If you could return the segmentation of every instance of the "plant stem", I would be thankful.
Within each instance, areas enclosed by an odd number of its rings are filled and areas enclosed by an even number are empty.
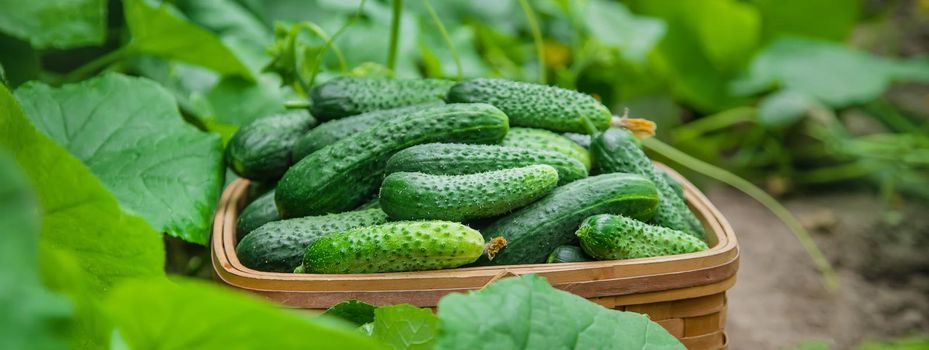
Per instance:
[[[75,69],[60,79],[60,84],[76,82],[82,80],[95,73],[99,70],[109,65],[119,61],[134,53],[135,52],[130,43],[115,50],[101,56]]]
[[[810,256],[820,272],[826,287],[830,292],[835,292],[838,288],[838,281],[832,266],[813,240],[808,232],[793,214],[767,193],[750,182],[730,172],[690,156],[654,138],[650,138],[643,141],[645,147],[682,165],[697,172],[732,186],[756,200],[772,212],[788,227]]]
[[[338,47],[334,45],[334,41],[344,32],[344,30],[353,25],[358,18],[360,18],[363,13],[364,7],[367,0],[361,0],[358,8],[353,16],[335,32],[332,36],[326,43],[327,46],[332,47],[338,58],[340,62],[340,68],[343,74],[348,72],[346,61],[341,51]]]
[[[531,33],[536,51],[539,67],[539,82],[545,85],[547,81],[543,47],[543,41],[540,29],[534,11],[527,0],[519,0],[519,3],[526,17]]]
[[[389,50],[387,61],[387,66],[395,76],[396,58],[398,47],[399,28],[401,20],[403,4],[403,0],[394,0],[392,6],[392,15]]]
[[[429,0],[421,0],[424,6],[448,46],[456,65],[457,75],[457,79],[460,80],[463,78],[463,70],[459,54],[446,29],[441,20],[430,4]]]

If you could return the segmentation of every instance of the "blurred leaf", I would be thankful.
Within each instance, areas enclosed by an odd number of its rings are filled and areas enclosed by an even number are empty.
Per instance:
[[[409,349],[414,350],[427,350],[433,348],[437,339],[439,331],[439,320],[430,309],[418,308],[408,304],[401,304],[380,307],[374,310],[374,319],[371,331],[371,336],[397,350]]]
[[[903,63],[887,60],[831,42],[797,38],[782,38],[769,45],[755,57],[746,75],[732,84],[732,91],[744,95],[757,94],[778,86],[808,95],[832,107],[841,107],[870,101],[881,95],[894,79],[901,80],[920,80],[929,77],[929,65],[915,61]]]
[[[223,75],[239,75],[250,79],[253,75],[246,66],[214,35],[206,30],[195,25],[185,19],[181,13],[168,3],[155,4],[148,0],[125,0],[123,4],[126,21],[132,36],[132,41],[128,44],[130,48],[141,52],[170,59],[174,59],[207,67]]]
[[[759,24],[753,10],[734,0],[650,0],[634,2],[634,8],[637,13],[664,19],[667,24],[667,32],[652,58],[655,65],[671,85],[671,91],[681,101],[705,112],[718,111],[738,105],[744,102],[730,94],[727,88],[728,82],[740,70],[740,63],[746,61],[755,48],[755,35],[758,31]]]
[[[358,300],[347,300],[333,306],[324,312],[323,315],[333,317],[340,318],[358,326],[375,321],[374,320],[374,310],[378,307]]]
[[[183,0],[177,2],[177,7],[195,23],[208,29],[220,37],[223,43],[227,47],[253,72],[258,72],[269,62],[271,57],[267,53],[265,48],[271,41],[273,36],[271,29],[244,7],[232,0]]]
[[[40,70],[38,54],[28,43],[2,34],[0,34],[0,63],[3,67],[4,75],[6,83],[11,87],[15,87],[27,81],[32,80],[37,78]]]
[[[13,0],[0,0],[0,30],[27,41],[37,48],[55,48],[62,49],[83,46],[98,45],[104,43],[106,26],[106,0],[51,0],[35,1]]]
[[[66,347],[65,332],[72,311],[67,299],[48,291],[39,279],[38,256],[38,246],[40,226],[39,209],[28,182],[16,163],[4,149],[0,147],[0,227],[4,227],[4,234],[0,236],[0,286],[0,309],[4,310],[0,316],[0,349],[60,349]]]
[[[857,350],[923,350],[929,348],[929,336],[923,335],[918,335],[916,336],[904,337],[894,340],[881,342],[875,341],[866,341],[856,347]]]
[[[607,309],[576,295],[553,288],[543,278],[533,275],[505,278],[478,291],[465,294],[451,294],[441,298],[438,308],[443,331],[435,349],[470,349],[490,347],[504,349],[568,348],[585,349],[684,349],[683,345],[663,328],[644,315]]]
[[[163,275],[164,251],[161,235],[152,229],[142,218],[127,214],[121,209],[116,199],[91,172],[87,167],[61,147],[34,128],[5,87],[0,86],[0,128],[0,145],[9,150],[32,183],[37,195],[43,220],[40,243],[66,252],[73,256],[77,266],[87,274],[88,291],[94,295],[100,295],[118,282],[126,279]]]
[[[256,81],[251,81],[238,77],[225,77],[211,90],[207,92],[205,96],[211,108],[209,119],[215,122],[240,126],[267,115],[284,111],[284,98],[279,78],[272,74],[261,74]]]
[[[635,16],[622,4],[617,2],[601,0],[593,0],[588,2],[584,12],[584,24],[593,37],[606,44],[620,48],[620,53],[624,59],[639,64],[644,62],[648,53],[653,49],[664,34],[666,29],[665,23],[661,20]]]
[[[212,283],[184,279],[169,281],[163,279],[128,281],[114,290],[106,301],[106,309],[116,325],[120,335],[131,348],[138,349],[313,349],[381,349],[385,347],[347,327],[319,318],[310,318],[265,302],[249,295],[235,293]]]
[[[433,77],[456,78],[457,72],[452,54],[431,22],[423,20],[420,24],[422,27],[419,48],[422,60],[428,76]],[[482,77],[488,74],[489,68],[478,53],[474,31],[469,25],[450,29],[450,37],[458,52],[462,65],[463,77],[468,78]]]
[[[764,97],[760,102],[758,108],[758,114],[759,122],[766,127],[771,128],[775,128],[784,127],[790,125],[806,116],[816,104],[815,100],[804,94],[789,90],[784,90]]]
[[[66,148],[77,158],[84,162],[113,193],[124,207],[145,217],[154,228],[194,243],[206,244],[209,236],[210,219],[219,194],[223,166],[220,140],[216,135],[206,134],[185,123],[168,92],[152,81],[115,74],[108,74],[78,84],[66,85],[56,89],[41,83],[31,82],[17,89],[16,94],[26,114],[40,130]]]
[[[786,35],[800,36],[839,41],[843,41],[852,30],[858,18],[861,2],[852,0],[753,0],[763,19],[762,24],[762,32],[765,40],[773,40],[779,36]]]

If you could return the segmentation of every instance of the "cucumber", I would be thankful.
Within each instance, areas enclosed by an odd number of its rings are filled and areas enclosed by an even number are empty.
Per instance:
[[[612,116],[609,110],[593,97],[576,91],[550,86],[499,79],[473,79],[455,84],[448,92],[447,101],[457,103],[489,103],[499,108],[510,117],[511,126],[531,127],[563,132],[589,133],[588,126],[584,119],[588,120],[594,128],[601,130],[609,127]]]
[[[508,130],[508,120],[505,114],[495,107],[485,104],[451,104],[424,108],[407,115],[382,122],[377,128],[372,128],[345,138],[305,157],[290,168],[279,182],[275,199],[282,216],[286,218],[321,214],[351,210],[361,204],[376,192],[380,184],[387,159],[398,151],[414,145],[435,142],[484,143],[498,143]]]
[[[430,79],[396,79],[352,77],[339,77],[318,85],[311,90],[312,114],[321,120],[326,121],[372,111],[412,105],[442,99],[454,82],[446,80]]]
[[[249,204],[259,198],[263,195],[269,192],[273,191],[276,186],[276,182],[266,182],[250,181],[247,192],[247,199]],[[231,175],[227,175],[227,182],[231,183],[230,179]]]
[[[261,226],[244,237],[237,245],[236,252],[239,260],[247,267],[261,271],[276,272],[291,272],[301,263],[306,247],[321,237],[334,233],[358,227],[385,223],[388,219],[386,214],[379,209],[369,209],[328,215],[298,218],[271,222]]]
[[[540,164],[545,164],[553,167],[558,171],[559,186],[588,176],[584,165],[575,159],[560,153],[545,150],[493,145],[449,144],[434,143],[415,146],[403,150],[392,156],[387,163],[386,170],[387,174],[398,172],[417,172],[440,175],[460,175]]]
[[[619,128],[611,128],[596,136],[593,140],[590,149],[595,161],[595,165],[600,173],[610,173],[614,172],[631,173],[642,175],[653,181],[658,189],[659,197],[659,205],[651,222],[658,225],[686,232],[700,239],[704,239],[704,230],[701,223],[689,209],[684,201],[675,191],[665,178],[656,171],[651,161],[642,150],[639,141],[630,131]]]
[[[691,235],[681,231],[649,224],[624,216],[604,214],[587,218],[579,228],[576,233],[585,252],[598,259],[607,260],[641,258],[680,254],[702,251],[708,248],[703,241]]]
[[[572,133],[563,133],[562,136],[569,139],[585,149],[589,147],[591,142],[591,136],[586,134]]]
[[[291,164],[290,150],[295,141],[316,124],[315,120],[306,110],[297,110],[258,119],[240,128],[231,138],[226,149],[226,163],[237,175],[251,180],[262,181],[275,180],[281,177]]]
[[[662,177],[664,177],[667,182],[672,188],[677,195],[679,197],[683,200],[685,199],[683,186],[678,180],[673,177],[667,172],[659,168],[655,168],[655,171]]]
[[[366,130],[385,120],[408,114],[413,111],[429,106],[444,104],[440,99],[432,102],[408,106],[368,112],[336,120],[328,121],[309,131],[298,139],[292,148],[292,159],[298,161],[311,153],[350,135]]]
[[[374,197],[374,198],[363,204],[356,209],[357,210],[369,209],[376,208],[380,208],[380,201],[379,197]]]
[[[563,245],[555,248],[545,261],[548,263],[560,263],[581,262],[592,261],[593,259],[584,252],[581,247],[570,245]]]
[[[584,148],[567,138],[558,134],[546,130],[530,128],[511,128],[500,145],[506,146],[527,148],[552,151],[564,154],[579,161],[589,170],[592,164],[590,153]]]
[[[281,219],[274,201],[274,192],[273,190],[259,197],[243,209],[238,218],[236,228],[236,237],[240,240],[247,234],[261,226],[269,222],[276,221]]]
[[[572,243],[577,239],[574,232],[583,220],[592,215],[607,213],[625,215],[643,220],[649,219],[657,206],[658,197],[655,185],[649,180],[639,175],[629,174],[607,174],[585,178],[557,188],[547,196],[538,201],[499,219],[482,230],[483,237],[488,241],[501,235],[508,243],[492,260],[482,257],[479,263],[496,265],[538,263],[544,262],[548,254],[558,246]]]
[[[526,205],[551,192],[558,182],[558,173],[553,167],[539,164],[516,168],[464,175],[434,175],[411,172],[399,172],[391,174],[384,179],[379,195],[381,208],[393,219],[404,220],[432,219],[454,221],[466,221],[500,215]]]
[[[403,221],[352,229],[321,238],[307,248],[303,261],[304,270],[308,273],[365,273],[430,270],[457,267],[474,262],[483,252],[484,242],[479,232],[459,223],[443,221]]]

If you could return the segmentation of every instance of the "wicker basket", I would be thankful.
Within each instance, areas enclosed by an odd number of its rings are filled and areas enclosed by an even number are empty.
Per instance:
[[[664,257],[595,262],[477,267],[433,271],[369,274],[295,274],[262,272],[247,268],[240,263],[235,254],[235,225],[238,213],[245,203],[249,182],[241,179],[234,182],[223,192],[214,221],[212,243],[212,261],[217,278],[230,286],[248,291],[290,307],[310,309],[324,309],[346,299],[359,299],[376,305],[406,303],[434,309],[439,299],[446,294],[479,289],[491,281],[507,275],[534,273],[545,277],[554,287],[574,293],[609,308],[643,313],[664,327],[690,349],[726,349],[727,341],[725,332],[726,314],[726,291],[735,283],[739,254],[736,239],[728,222],[702,193],[678,174],[659,164],[684,184],[686,199],[707,230],[710,249],[702,252]]]

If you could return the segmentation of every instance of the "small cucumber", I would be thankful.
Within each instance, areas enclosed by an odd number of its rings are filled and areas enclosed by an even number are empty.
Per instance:
[[[295,162],[300,160],[311,153],[350,135],[366,130],[385,120],[405,115],[424,107],[444,104],[440,99],[432,102],[408,106],[368,112],[336,120],[326,122],[312,129],[298,139],[292,148],[292,158]]]
[[[290,150],[295,141],[316,124],[315,120],[306,110],[295,110],[258,119],[240,128],[231,138],[226,149],[226,161],[229,167],[238,175],[251,180],[262,181],[275,180],[281,177],[291,164]]]
[[[321,238],[307,248],[303,262],[305,273],[366,273],[431,270],[457,267],[474,262],[484,251],[484,242],[479,232],[459,223],[443,221],[403,221],[352,229]]]
[[[455,221],[466,221],[500,215],[526,205],[549,193],[556,186],[558,179],[557,171],[549,165],[531,165],[525,167],[508,169],[465,175],[434,175],[411,172],[397,172],[386,177],[381,187],[379,196],[382,209],[393,219],[404,220],[431,219]]]
[[[318,85],[311,90],[312,114],[321,120],[326,121],[372,111],[412,105],[442,99],[454,82],[446,80],[430,79],[396,79],[352,77],[339,77]]]
[[[679,198],[683,200],[685,199],[684,190],[683,186],[678,180],[673,177],[667,172],[661,169],[655,168],[655,170],[660,176],[664,177],[667,182],[672,188]]]
[[[584,252],[581,247],[570,245],[563,245],[555,248],[555,249],[548,257],[546,261],[548,263],[560,263],[581,262],[592,261],[593,259]]]
[[[261,226],[269,222],[276,221],[281,219],[274,201],[274,191],[272,190],[258,198],[244,208],[239,216],[237,221],[236,232],[237,239],[241,240],[244,236]]]
[[[622,216],[605,214],[590,217],[585,220],[576,233],[585,252],[598,259],[607,260],[641,258],[680,254],[702,251],[709,247],[701,240],[684,232],[664,227],[652,225],[630,218]]]
[[[505,114],[495,107],[485,104],[454,104],[429,107],[380,123],[378,127],[354,134],[311,154],[298,162],[288,170],[278,184],[275,199],[283,218],[347,211],[357,207],[376,192],[383,178],[383,171],[389,157],[398,151],[413,145],[436,142],[480,143],[498,143],[505,135],[508,128],[508,120]]]
[[[592,164],[590,154],[587,150],[571,140],[563,136],[546,130],[530,128],[511,128],[500,145],[506,146],[545,150],[557,152],[573,158],[579,161],[589,170]]]
[[[588,126],[583,119],[588,119],[592,126],[600,130],[605,129],[609,126],[612,115],[606,107],[591,96],[576,91],[550,86],[499,79],[473,79],[455,84],[448,92],[447,101],[457,103],[489,103],[499,108],[510,117],[512,126],[541,128],[561,132],[589,133]]]
[[[434,143],[415,146],[403,150],[392,156],[387,162],[386,173],[390,174],[396,172],[417,172],[440,175],[460,175],[512,168],[538,164],[544,164],[554,167],[558,172],[559,186],[579,179],[587,177],[587,169],[579,161],[563,154],[547,150],[491,145],[449,144]]]
[[[654,165],[641,149],[639,140],[629,130],[618,128],[611,128],[596,136],[593,140],[590,149],[595,161],[595,165],[600,173],[611,173],[615,172],[639,174],[648,178],[653,181],[658,189],[659,199],[659,205],[651,222],[657,225],[686,232],[700,239],[704,239],[704,230],[700,221],[690,210],[682,198],[676,193],[674,189],[660,173],[655,171]]]
[[[625,215],[639,219],[646,220],[651,217],[657,205],[658,197],[655,185],[649,180],[639,175],[618,173],[588,177],[557,188],[552,193],[536,202],[499,219],[482,230],[483,237],[488,241],[501,235],[508,243],[492,260],[482,257],[480,263],[497,265],[539,263],[544,262],[547,256],[558,246],[572,243],[577,239],[574,232],[583,220],[592,215],[607,213]]]
[[[591,143],[591,136],[586,134],[572,133],[563,133],[562,136],[566,137],[585,149],[589,147]]]
[[[321,237],[334,233],[357,227],[380,224],[388,221],[387,215],[379,209],[364,210],[319,216],[315,216],[269,222],[246,235],[238,244],[236,248],[237,257],[247,267],[261,271],[278,272],[291,272],[300,264],[304,253],[307,247]]]

